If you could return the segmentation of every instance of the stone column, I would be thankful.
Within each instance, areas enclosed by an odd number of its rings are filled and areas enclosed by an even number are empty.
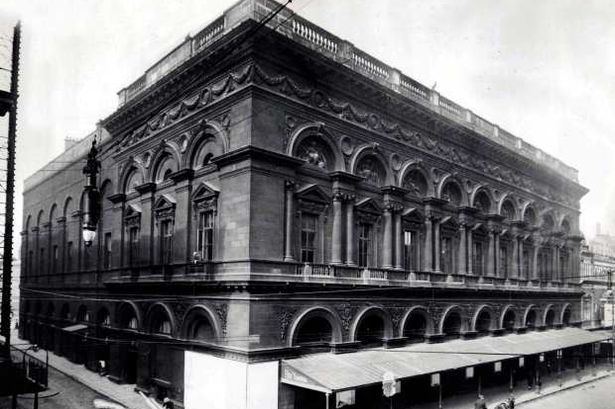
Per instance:
[[[440,232],[440,221],[436,220],[434,220],[434,231],[435,237],[434,244],[435,250],[434,248],[435,266],[435,271],[441,271],[440,266],[441,253]]]
[[[294,212],[294,189],[295,183],[291,181],[285,181],[285,242],[284,261],[292,262],[295,261],[293,247],[293,242],[294,234],[293,236]]]
[[[538,246],[535,242],[532,247],[532,273],[530,278],[533,279],[537,279],[538,277]]]
[[[467,260],[467,274],[473,274],[473,246],[472,227],[468,225],[467,234],[467,255],[468,253]]]
[[[560,245],[556,245],[553,250],[553,272],[551,276],[551,281],[559,281],[559,280],[561,276],[561,267],[559,264]]]
[[[395,217],[395,268],[401,270],[404,266],[404,235],[401,210],[400,210],[395,213],[394,219]],[[416,257],[416,255],[412,255],[412,257]]]
[[[466,243],[467,235],[466,224],[462,223],[459,228],[460,234],[460,241],[458,257],[458,267],[457,271],[461,274],[465,274],[466,272],[467,247]]]
[[[425,232],[424,255],[424,270],[429,271],[433,270],[433,224],[431,219],[428,215],[425,220]]]
[[[357,266],[354,258],[355,235],[354,230],[354,197],[350,197],[346,204],[346,264],[350,266]]]
[[[510,277],[515,278],[519,277],[519,271],[518,273],[519,265],[518,263],[519,259],[519,238],[517,235],[513,235],[513,251],[511,272]]]
[[[496,276],[495,266],[494,259],[495,256],[494,251],[495,243],[494,238],[495,232],[491,229],[488,234],[488,240],[487,259],[487,263],[486,276],[493,275],[491,276]]]
[[[495,231],[494,232],[494,261],[493,259],[494,267],[494,276],[499,277],[501,268],[500,263],[500,234],[497,230]]]
[[[383,268],[393,268],[393,230],[392,211],[392,207],[389,205],[387,205],[384,210],[383,249]]]
[[[342,194],[338,192],[334,194],[333,203],[332,247],[331,258],[331,264],[342,264],[342,219],[343,215],[342,202]]]

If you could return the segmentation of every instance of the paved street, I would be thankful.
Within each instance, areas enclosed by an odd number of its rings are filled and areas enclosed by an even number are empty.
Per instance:
[[[536,400],[520,405],[523,409],[545,409],[549,408],[560,409],[611,409],[615,408],[615,378],[611,377],[607,377],[584,385],[547,396],[541,399]]]
[[[79,383],[50,367],[49,370],[50,380],[50,390],[43,392],[43,396],[51,395],[49,397],[39,399],[39,408],[44,409],[82,409],[93,408],[93,399],[98,398],[109,400],[86,386]],[[31,409],[33,406],[33,395],[25,395],[18,398],[18,408],[23,409]],[[11,398],[0,398],[0,409],[11,408]]]

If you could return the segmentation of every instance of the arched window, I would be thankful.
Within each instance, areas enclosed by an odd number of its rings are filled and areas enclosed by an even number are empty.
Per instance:
[[[311,135],[303,139],[295,149],[295,156],[306,161],[311,166],[325,170],[331,171],[335,169],[335,158],[328,144],[322,140],[321,135]]]
[[[457,337],[461,334],[462,324],[462,319],[460,313],[457,311],[450,311],[446,316],[443,323],[442,328],[442,332],[444,336],[448,338]]]
[[[367,343],[380,342],[384,337],[385,325],[383,317],[376,313],[367,313],[361,320],[357,326],[355,339],[363,343]]]
[[[427,329],[427,318],[425,314],[420,312],[412,312],[406,320],[403,331],[403,336],[406,337],[412,341],[422,341],[426,335]]]
[[[155,182],[159,183],[168,180],[171,174],[175,173],[178,169],[177,168],[177,164],[175,160],[171,154],[165,154],[160,161],[156,168],[155,177]]]
[[[549,231],[553,230],[554,226],[554,221],[552,216],[548,214],[547,214],[543,216],[542,222],[542,226],[540,226],[544,229],[542,230]]]
[[[205,341],[211,341],[215,339],[215,332],[214,328],[209,320],[204,316],[200,315],[195,317],[191,323],[188,328],[187,338],[192,340]]]
[[[133,308],[130,304],[123,304],[119,311],[119,326],[124,329],[134,330],[138,330],[139,326],[138,319],[136,314]]]
[[[78,312],[77,317],[77,321],[82,322],[88,322],[90,321],[90,317],[89,312],[87,309],[87,307],[82,305],[79,309]]]
[[[425,177],[422,172],[417,169],[413,169],[408,172],[404,178],[403,183],[403,187],[407,189],[412,195],[420,197],[424,197],[427,195],[428,187],[428,183]]]
[[[137,169],[133,169],[127,178],[126,181],[124,188],[124,192],[125,194],[129,194],[136,191],[136,187],[143,184],[143,178],[141,173]]]
[[[197,170],[211,164],[211,160],[219,156],[223,153],[223,148],[221,142],[214,136],[210,134],[206,134],[202,136],[202,140],[200,144],[194,152],[191,163],[192,169]]]
[[[361,158],[356,167],[357,171],[357,175],[364,177],[366,182],[378,186],[382,186],[386,181],[386,170],[380,160],[376,156],[368,154]]]
[[[531,309],[527,314],[526,316],[525,325],[528,329],[532,329],[536,327],[537,315],[535,310]]]
[[[486,214],[490,213],[491,205],[491,201],[486,193],[482,190],[475,195],[473,206],[478,209],[480,213]]]
[[[515,219],[515,211],[514,206],[510,200],[507,200],[503,202],[501,210],[501,214],[507,221],[511,221]]]
[[[545,317],[545,325],[547,328],[551,328],[554,326],[555,320],[555,314],[553,310],[554,309],[549,309],[546,314]]]
[[[98,325],[107,327],[110,326],[110,315],[107,309],[105,308],[101,308],[98,312],[97,317],[97,321]]]
[[[150,326],[150,332],[155,334],[168,335],[172,335],[172,324],[169,315],[165,309],[161,306],[157,306],[151,311]]]
[[[457,183],[450,181],[452,182],[447,182],[444,186],[442,190],[441,199],[449,201],[450,205],[458,206],[461,204],[462,196],[461,190]]]
[[[531,227],[535,225],[536,223],[536,215],[534,210],[530,207],[528,207],[525,211],[524,213],[523,220],[527,225]]]
[[[487,335],[491,329],[492,323],[492,317],[488,310],[484,309],[478,314],[475,324],[475,328],[476,332],[480,335]]]
[[[562,323],[564,326],[568,326],[570,323],[571,317],[571,313],[569,308],[566,308],[563,314],[562,315]]]
[[[296,331],[294,343],[300,345],[319,343],[331,343],[333,336],[333,329],[328,319],[322,316],[312,316],[304,319],[299,325]]]
[[[505,314],[503,320],[502,325],[503,329],[507,331],[507,332],[511,332],[514,330],[515,322],[516,317],[514,311],[510,309],[508,309]]]

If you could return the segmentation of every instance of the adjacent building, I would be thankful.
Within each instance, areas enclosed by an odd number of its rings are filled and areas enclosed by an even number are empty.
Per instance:
[[[37,172],[25,182],[20,319],[20,335],[93,369],[100,359],[108,362],[109,376],[160,398],[167,396],[187,408],[331,408],[343,402],[369,408],[380,400],[383,373],[389,371],[402,383],[399,399],[409,403],[434,397],[407,392],[437,371],[450,394],[476,380],[458,381],[460,359],[486,379],[504,382],[514,367],[515,374],[539,370],[538,354],[564,349],[566,354],[597,341],[596,336],[574,327],[581,324],[583,291],[578,279],[580,266],[579,199],[588,191],[578,183],[577,171],[305,19],[284,9],[263,27],[257,24],[279,6],[270,0],[242,0],[147,70],[143,76],[119,92],[120,105],[95,131],[54,160],[56,172]],[[102,217],[94,244],[87,248],[82,241],[83,187],[81,169],[93,139],[98,141],[101,154]],[[432,352],[426,365],[404,365],[427,348]],[[472,350],[487,348],[504,354],[476,358]],[[507,337],[518,337],[517,349],[505,348]],[[462,358],[442,352],[461,347]]]

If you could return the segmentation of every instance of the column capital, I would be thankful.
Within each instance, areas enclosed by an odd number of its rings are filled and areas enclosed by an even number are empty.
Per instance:
[[[284,185],[286,190],[294,190],[296,186],[296,182],[291,180],[285,180]]]
[[[402,203],[397,201],[390,200],[386,200],[384,204],[384,209],[392,212],[397,213],[401,211],[403,211],[404,207]]]

